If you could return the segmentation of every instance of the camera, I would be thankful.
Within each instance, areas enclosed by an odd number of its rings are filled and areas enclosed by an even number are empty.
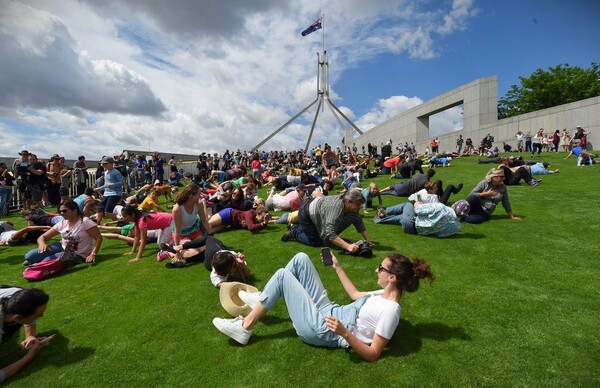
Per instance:
[[[25,174],[28,172],[28,168],[32,166],[32,163],[30,162],[21,162],[17,164],[16,167],[17,174]]]

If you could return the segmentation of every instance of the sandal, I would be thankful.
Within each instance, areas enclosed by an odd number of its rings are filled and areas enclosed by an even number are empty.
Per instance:
[[[164,243],[160,243],[159,245],[159,249],[163,251],[172,252],[170,253],[176,254],[177,252],[174,248],[174,247],[168,244]]]

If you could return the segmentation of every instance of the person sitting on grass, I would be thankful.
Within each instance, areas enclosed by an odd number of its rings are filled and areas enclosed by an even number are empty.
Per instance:
[[[368,188],[362,189],[361,193],[364,199],[364,202],[362,206],[364,214],[368,214],[368,208],[373,208],[373,199],[376,197],[378,200],[378,208],[382,208],[382,198],[377,185],[375,182],[370,182]]]
[[[250,231],[256,231],[266,226],[269,213],[267,209],[263,206],[260,206],[255,209],[244,211],[237,210],[230,208],[226,208],[213,215],[209,220],[209,224],[213,233],[221,232],[229,226],[239,229],[247,229]]]
[[[97,224],[88,217],[84,217],[75,201],[71,200],[62,203],[59,207],[59,212],[64,219],[48,230],[37,239],[38,248],[29,251],[25,256],[24,267],[43,261],[59,258],[64,260],[68,260],[72,263],[95,262],[103,240]],[[47,245],[48,241],[57,235],[61,235],[61,240],[57,242]]]
[[[131,255],[137,252],[136,257],[128,261],[130,263],[137,262],[142,258],[146,245],[149,230],[160,230],[157,240],[158,244],[164,243],[171,244],[173,241],[173,236],[171,232],[171,223],[174,217],[169,213],[145,213],[133,206],[128,205],[123,208],[122,212],[123,220],[128,223],[133,221],[134,225],[134,240],[131,252],[126,252],[125,255]]]
[[[340,306],[331,302],[317,271],[310,259],[305,253],[297,253],[284,268],[278,270],[268,282],[260,294],[239,291],[239,298],[253,308],[245,318],[224,319],[218,318],[213,319],[213,325],[220,331],[242,345],[247,344],[258,321],[283,297],[287,306],[289,315],[298,336],[305,342],[314,346],[352,348],[363,359],[370,362],[378,360],[394,333],[399,323],[401,309],[399,304],[404,292],[417,292],[420,279],[426,279],[430,282],[435,279],[428,264],[421,258],[410,259],[400,254],[391,254],[384,258],[380,265],[376,268],[378,291],[369,292],[359,291],[346,274],[336,258],[332,253],[332,266],[347,294],[354,302],[348,305]]]
[[[23,357],[9,365],[4,367],[0,371],[0,384],[18,372],[31,361],[37,355],[44,345],[47,340],[45,337],[36,337],[37,319],[43,317],[45,311],[50,297],[42,290],[35,288],[24,288],[0,286],[0,317],[2,320],[2,325],[0,328],[0,343],[4,344],[10,338],[19,331],[21,326],[25,326],[25,339],[20,345],[22,349],[28,349],[27,353]]]
[[[490,220],[491,216],[495,209],[497,204],[501,202],[506,212],[511,219],[516,220],[520,220],[521,218],[513,215],[512,208],[509,200],[507,188],[504,184],[505,176],[503,170],[494,168],[488,171],[485,178],[474,187],[467,199],[470,205],[470,214],[463,220],[469,223],[477,224]]]

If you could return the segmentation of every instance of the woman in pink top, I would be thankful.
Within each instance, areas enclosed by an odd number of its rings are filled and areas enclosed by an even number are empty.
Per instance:
[[[134,254],[139,246],[136,257],[128,261],[131,263],[136,262],[142,258],[145,249],[147,238],[147,234],[148,230],[160,230],[157,243],[173,244],[173,237],[171,231],[171,223],[174,217],[169,213],[144,213],[135,207],[129,205],[124,207],[121,214],[125,222],[133,222],[135,226],[134,238],[132,250],[125,254]]]

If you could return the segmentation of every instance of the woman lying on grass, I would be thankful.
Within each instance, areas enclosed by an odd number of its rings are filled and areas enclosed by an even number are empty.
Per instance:
[[[217,233],[223,231],[229,226],[238,229],[247,229],[251,231],[255,231],[266,226],[269,213],[267,209],[263,206],[260,206],[255,209],[244,211],[227,208],[220,211],[209,219],[209,224],[213,233]]]
[[[376,270],[378,286],[383,290],[371,292],[360,292],[348,277],[334,255],[332,254],[333,267],[353,303],[343,306],[332,303],[313,264],[305,253],[297,253],[285,268],[279,269],[266,285],[261,293],[251,294],[240,291],[239,298],[254,309],[244,318],[227,319],[215,318],[213,322],[217,329],[241,344],[246,344],[249,340],[255,325],[277,302],[282,296],[285,300],[289,314],[298,335],[305,342],[315,346],[353,348],[365,361],[376,361],[393,335],[400,318],[400,299],[404,291],[413,292],[419,288],[419,279],[428,279],[430,283],[435,279],[427,263],[421,259],[410,259],[398,254],[391,254],[385,258]]]

